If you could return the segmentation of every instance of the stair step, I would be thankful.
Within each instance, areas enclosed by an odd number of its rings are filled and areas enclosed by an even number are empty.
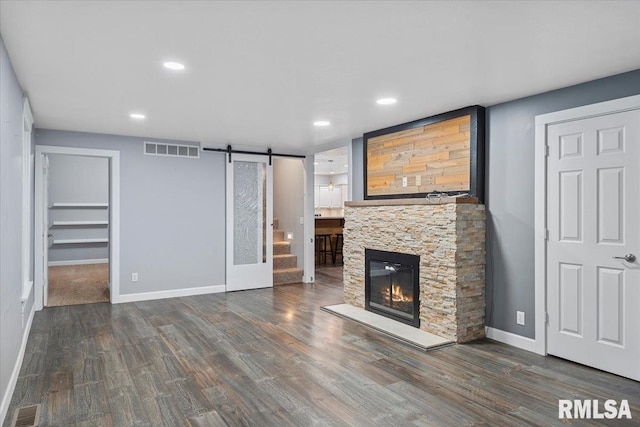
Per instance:
[[[273,269],[276,270],[288,268],[293,268],[297,267],[297,256],[290,254],[284,254],[280,255],[273,255]]]
[[[273,270],[273,282],[274,286],[294,283],[298,283],[302,282],[303,269],[297,268],[286,268],[286,269]]]
[[[276,255],[290,254],[290,242],[286,241],[281,241],[283,242],[274,242],[273,245],[273,254]]]
[[[273,232],[273,241],[276,242],[285,241],[285,232],[284,230],[274,229]]]

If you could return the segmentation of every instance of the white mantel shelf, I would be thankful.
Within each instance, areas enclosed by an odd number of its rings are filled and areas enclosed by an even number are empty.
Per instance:
[[[478,198],[474,197],[442,197],[440,198],[414,198],[392,199],[365,200],[363,201],[349,201],[345,202],[345,207],[352,207],[356,208],[361,207],[388,206],[426,205],[458,204],[479,204]]]

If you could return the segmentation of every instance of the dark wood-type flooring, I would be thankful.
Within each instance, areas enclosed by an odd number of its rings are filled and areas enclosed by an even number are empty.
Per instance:
[[[48,308],[36,314],[18,382],[4,426],[8,425],[17,406],[42,403],[41,426],[213,426],[222,425],[289,426],[332,425],[343,426],[414,425],[435,426],[490,425],[563,425],[557,418],[558,399],[629,399],[633,417],[632,421],[601,420],[604,425],[640,425],[640,383],[551,357],[543,357],[488,340],[466,345],[455,345],[426,353],[402,344],[378,332],[320,310],[320,306],[342,303],[340,269],[319,269],[314,285],[297,284],[258,290],[115,305],[101,304]]]

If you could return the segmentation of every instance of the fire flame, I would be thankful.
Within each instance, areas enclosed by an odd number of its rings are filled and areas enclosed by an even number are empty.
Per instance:
[[[391,298],[393,302],[412,302],[414,298],[410,295],[405,295],[403,294],[401,286],[394,284],[392,286],[392,293]],[[388,298],[388,290],[385,291],[387,292],[383,292],[387,295]]]

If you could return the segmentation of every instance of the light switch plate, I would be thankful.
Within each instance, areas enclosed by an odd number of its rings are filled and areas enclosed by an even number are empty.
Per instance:
[[[402,178],[402,185],[403,187],[407,187],[408,185],[408,179],[406,176]]]
[[[138,280],[138,273],[132,273],[131,277],[131,281],[133,282],[137,282]]]

